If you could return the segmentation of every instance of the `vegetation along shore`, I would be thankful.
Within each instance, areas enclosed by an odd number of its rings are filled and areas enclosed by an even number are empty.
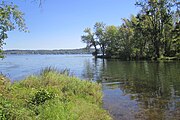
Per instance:
[[[179,19],[180,13],[179,8],[180,2],[176,1],[166,0],[138,0],[135,5],[141,9],[136,15],[132,15],[130,18],[122,18],[122,24],[118,26],[112,25],[107,25],[102,22],[96,22],[92,28],[85,28],[84,31],[85,34],[81,36],[82,42],[86,43],[88,48],[92,47],[96,50],[92,53],[95,57],[108,58],[117,58],[127,60],[151,59],[155,60],[162,59],[180,59],[180,23]],[[102,55],[99,55],[99,47],[102,52]]]
[[[36,76],[30,76],[23,80],[12,83],[10,83],[8,79],[1,75],[0,78],[0,119],[5,120],[25,120],[23,119],[30,120],[34,119],[41,120],[73,120],[111,120],[111,118],[107,112],[101,108],[102,102],[102,94],[101,85],[91,82],[83,80],[79,80],[77,77],[69,76],[67,71],[59,72],[48,68],[42,71],[40,75]]]

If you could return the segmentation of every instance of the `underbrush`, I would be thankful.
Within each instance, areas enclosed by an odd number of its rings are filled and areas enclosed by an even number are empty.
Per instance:
[[[45,69],[40,75],[36,76],[30,76],[25,79],[11,84],[4,76],[0,75],[0,120],[35,120],[33,119],[41,120],[47,120],[45,119],[52,120],[110,120],[111,118],[107,112],[101,108],[102,100],[102,95],[101,86],[96,83],[83,80],[79,80],[78,78],[68,76],[67,72],[58,72],[55,70]]]

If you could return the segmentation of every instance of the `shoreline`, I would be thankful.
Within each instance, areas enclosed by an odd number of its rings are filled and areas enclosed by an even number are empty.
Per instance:
[[[86,118],[89,120],[100,119],[107,120],[111,120],[111,118],[107,111],[102,108],[102,92],[100,84],[78,79],[79,78],[73,77],[68,75],[68,71],[61,71],[59,72],[50,68],[46,68],[38,75],[32,75],[20,81],[12,83],[7,79],[4,76],[0,75],[0,106],[2,109],[0,112],[0,118],[3,119],[39,119],[37,120],[44,119],[59,119],[63,120],[70,119],[74,119],[80,120]]]

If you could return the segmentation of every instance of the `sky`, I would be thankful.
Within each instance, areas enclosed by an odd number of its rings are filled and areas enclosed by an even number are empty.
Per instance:
[[[84,33],[83,34],[83,30],[88,27],[93,28],[93,25],[97,22],[102,22],[108,25],[113,25],[120,26],[122,22],[121,18],[129,18],[132,14],[136,14],[138,12],[138,8],[134,5],[136,0],[45,0],[40,8],[37,2],[31,2],[34,0],[11,0],[13,3],[18,5],[20,10],[24,13],[25,22],[30,32],[28,33],[20,32],[16,30],[8,32],[8,39],[5,40],[6,44],[4,47],[5,50],[19,49],[26,50],[39,50],[46,49],[50,50],[57,49],[69,49],[82,48],[86,46],[85,44],[81,42],[81,37]]]

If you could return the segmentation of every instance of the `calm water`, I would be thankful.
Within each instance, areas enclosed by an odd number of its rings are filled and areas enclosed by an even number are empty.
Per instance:
[[[4,59],[0,61],[0,71],[8,77],[13,81],[22,79],[31,74],[38,74],[40,71],[42,69],[49,66],[54,67],[60,70],[65,69],[69,69],[72,74],[82,79],[85,79],[102,83],[103,90],[104,94],[103,103],[104,101],[103,107],[108,110],[115,120],[120,120],[118,119],[127,120],[141,119],[144,120],[180,120],[180,61],[162,62],[153,62],[141,61],[137,62],[133,61],[129,62],[125,61],[111,60],[105,60],[99,59],[95,60],[92,56],[88,55],[9,55]]]

